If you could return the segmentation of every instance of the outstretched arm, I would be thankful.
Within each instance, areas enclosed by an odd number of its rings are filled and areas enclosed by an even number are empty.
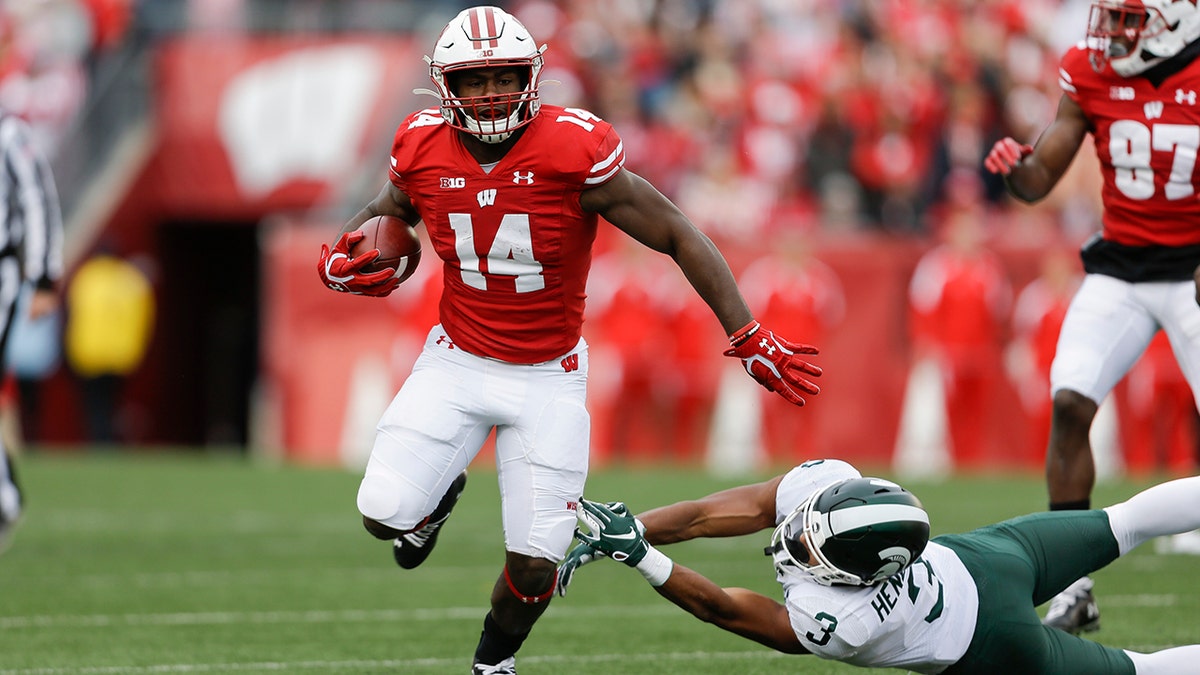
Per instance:
[[[579,515],[586,528],[577,529],[576,536],[588,546],[640,572],[659,594],[703,621],[782,652],[794,654],[807,653],[792,629],[786,606],[758,593],[742,588],[722,588],[699,573],[677,564],[647,542],[637,521],[623,504],[616,502],[605,504],[582,499],[579,506]]]
[[[749,534],[773,527],[775,523],[775,501],[776,491],[784,476],[780,475],[764,482],[720,491],[699,499],[685,501],[649,510],[634,520],[644,541],[650,544],[666,544],[685,541],[700,537],[725,537]],[[559,567],[556,588],[558,594],[564,597],[579,568],[607,555],[587,543],[580,543],[570,550]],[[630,515],[626,507],[614,503],[609,507],[615,507],[620,516]]]
[[[52,310],[57,303],[55,292],[63,275],[63,250],[64,236],[61,212],[56,186],[48,160],[35,142],[26,123],[14,115],[0,112],[0,139],[4,147],[3,153],[4,171],[12,184],[7,208],[10,212],[18,214],[24,230],[24,237],[19,237],[10,233],[6,242],[19,241],[22,245],[21,267],[24,279],[34,284],[36,301],[31,308],[30,315],[35,318]]]
[[[745,588],[722,588],[702,575],[682,565],[675,564],[667,581],[654,589],[662,596],[701,620],[781,652],[791,654],[805,654],[809,653],[798,639],[791,625],[786,607],[771,598]]]
[[[643,245],[671,257],[680,268],[689,282],[714,313],[729,336],[752,320],[752,314],[738,288],[734,277],[724,257],[710,239],[694,225],[674,204],[643,178],[627,170],[621,170],[610,181],[582,193],[580,200],[584,209],[598,214]]]
[[[685,501],[649,510],[637,516],[646,527],[645,538],[649,543],[657,545],[686,541],[700,537],[710,538],[746,535],[774,527],[776,491],[784,476],[780,475],[760,483],[736,487],[711,494],[700,499]]]
[[[581,194],[580,203],[585,210],[595,212],[645,246],[670,256],[680,268],[691,285],[714,313],[730,338],[730,349],[723,353],[740,359],[748,374],[766,388],[777,393],[793,404],[800,406],[805,404],[804,394],[815,395],[821,390],[811,379],[821,375],[823,370],[804,359],[803,355],[817,354],[818,350],[810,345],[794,343],[775,334],[755,321],[725,259],[710,239],[693,224],[675,205],[644,179],[622,168],[612,179]]]

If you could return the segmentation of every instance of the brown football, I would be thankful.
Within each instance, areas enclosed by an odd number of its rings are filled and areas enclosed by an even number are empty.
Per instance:
[[[363,268],[364,272],[377,272],[389,267],[397,270],[394,276],[402,282],[407,279],[415,272],[421,256],[421,243],[415,228],[399,218],[384,215],[371,218],[357,229],[367,235],[350,248],[350,257],[356,257],[375,249],[380,250],[380,258]]]

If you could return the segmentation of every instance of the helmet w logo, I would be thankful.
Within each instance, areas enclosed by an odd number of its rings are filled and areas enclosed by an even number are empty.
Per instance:
[[[491,7],[478,7],[470,10],[469,20],[466,27],[468,32],[467,37],[472,41],[472,45],[476,50],[485,48],[484,42],[489,43],[485,46],[493,48],[497,47],[502,27],[497,20],[496,11]]]

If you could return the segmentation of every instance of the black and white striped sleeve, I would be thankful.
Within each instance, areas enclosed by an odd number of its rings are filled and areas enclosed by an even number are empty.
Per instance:
[[[0,147],[3,153],[3,180],[7,198],[0,207],[3,211],[3,249],[20,254],[24,278],[39,288],[54,288],[63,275],[63,224],[56,187],[47,158],[35,145],[24,120],[9,114],[3,114],[0,118]]]

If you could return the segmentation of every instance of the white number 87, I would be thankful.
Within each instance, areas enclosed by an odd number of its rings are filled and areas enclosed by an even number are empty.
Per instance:
[[[1178,200],[1192,196],[1195,191],[1192,178],[1197,158],[1197,149],[1200,145],[1200,128],[1194,125],[1156,124],[1151,128],[1140,122],[1132,120],[1119,120],[1110,126],[1109,152],[1115,171],[1115,185],[1128,198],[1140,201],[1150,199],[1155,194],[1154,177],[1151,167],[1151,151],[1173,152],[1173,160],[1164,190],[1167,200]]]

